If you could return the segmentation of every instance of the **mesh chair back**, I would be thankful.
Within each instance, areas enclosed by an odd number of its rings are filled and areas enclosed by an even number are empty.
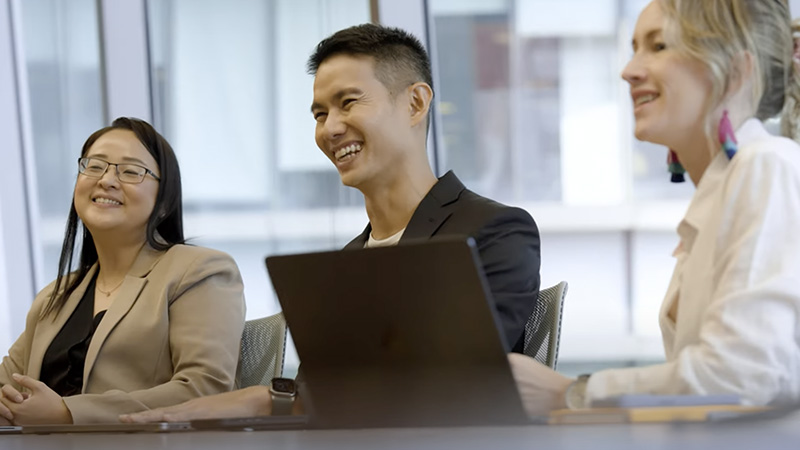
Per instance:
[[[282,313],[246,322],[242,336],[239,365],[237,371],[237,388],[243,388],[256,385],[269,385],[273,377],[281,377],[283,368],[286,337],[286,324]]]
[[[523,353],[548,366],[555,369],[557,362],[563,304],[568,288],[568,283],[563,281],[554,286],[540,291],[536,308],[531,314],[525,326],[524,348]]]

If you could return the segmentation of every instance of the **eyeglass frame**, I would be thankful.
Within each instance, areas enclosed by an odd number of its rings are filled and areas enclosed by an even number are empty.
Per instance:
[[[77,160],[79,168],[79,174],[92,178],[99,179],[103,177],[107,172],[109,167],[113,165],[115,168],[114,174],[119,182],[127,184],[141,184],[149,173],[156,181],[161,181],[160,177],[148,168],[138,164],[132,163],[111,163],[99,158],[81,157]],[[133,166],[146,170],[144,174],[138,182],[123,181],[120,177],[119,168],[120,165]],[[106,164],[106,166],[102,174],[98,176],[89,175],[85,173],[86,168],[81,165],[81,160],[93,160],[102,162]]]

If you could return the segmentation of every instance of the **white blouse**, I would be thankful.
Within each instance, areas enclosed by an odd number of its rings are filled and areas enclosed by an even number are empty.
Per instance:
[[[587,398],[596,399],[631,393],[674,394],[739,394],[745,404],[761,405],[800,401],[800,183],[800,146],[792,140],[769,135],[759,120],[749,119],[735,133],[740,148],[730,161],[722,150],[714,158],[702,177],[684,218],[676,229],[681,240],[676,253],[677,263],[659,315],[667,362],[647,367],[604,370],[591,375],[587,387]],[[676,322],[667,315],[674,302],[677,307]]]

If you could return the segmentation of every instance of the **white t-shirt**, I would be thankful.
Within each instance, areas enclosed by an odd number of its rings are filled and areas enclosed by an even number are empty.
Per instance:
[[[400,229],[400,231],[389,237],[384,239],[378,240],[373,237],[372,233],[370,233],[368,240],[365,245],[365,248],[370,248],[385,247],[392,246],[397,244],[401,238],[406,228]]]

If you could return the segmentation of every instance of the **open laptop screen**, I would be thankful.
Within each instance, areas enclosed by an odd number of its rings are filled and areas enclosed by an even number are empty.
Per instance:
[[[499,325],[473,241],[447,239],[388,247],[268,257],[266,263],[299,355],[315,423],[322,426],[339,427],[501,424],[527,423],[508,364]]]

